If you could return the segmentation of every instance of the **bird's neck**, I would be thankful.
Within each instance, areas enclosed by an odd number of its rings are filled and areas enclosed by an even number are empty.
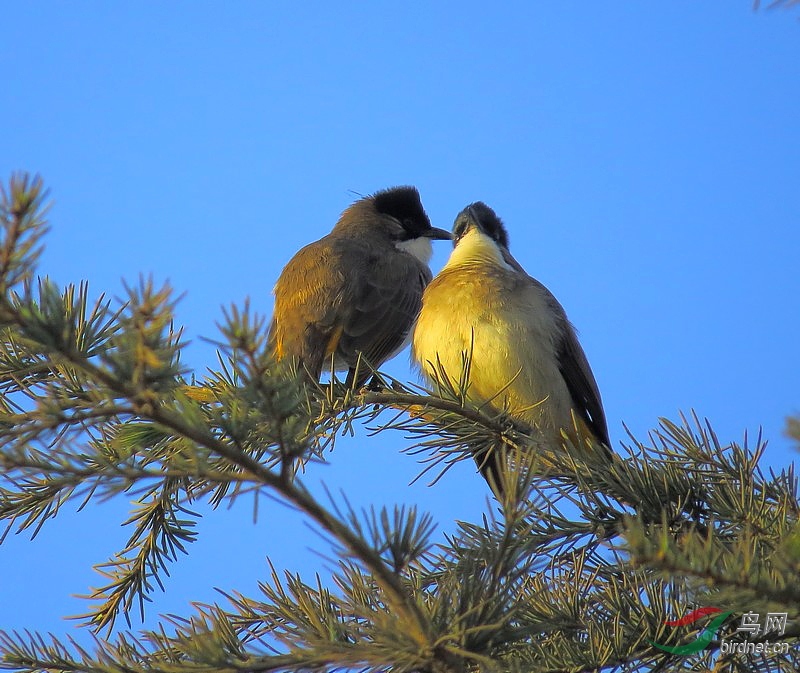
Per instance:
[[[395,244],[397,248],[412,255],[422,263],[428,265],[431,259],[433,252],[431,240],[425,237],[419,237],[410,240],[398,242]]]
[[[481,264],[490,264],[507,269],[511,269],[504,259],[501,250],[493,240],[478,229],[472,228],[461,238],[449,258],[444,268],[451,269],[459,266]]]

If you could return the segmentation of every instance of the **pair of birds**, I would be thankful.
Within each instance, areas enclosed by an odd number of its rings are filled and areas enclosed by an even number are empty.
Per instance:
[[[527,274],[510,253],[506,229],[494,211],[482,202],[472,203],[457,216],[452,233],[432,227],[415,187],[395,187],[358,200],[344,211],[330,234],[302,248],[283,269],[275,287],[275,307],[268,340],[275,359],[294,358],[317,380],[325,369],[349,370],[348,381],[361,385],[369,375],[368,367],[355,372],[359,354],[375,368],[398,353],[411,340],[413,358],[426,378],[432,382],[444,373],[457,382],[467,361],[470,365],[468,395],[471,401],[502,411],[538,430],[546,441],[562,444],[562,431],[571,433],[577,426],[606,447],[610,446],[606,421],[597,384],[574,330],[559,302],[542,284]],[[447,263],[434,279],[429,267],[433,240],[451,240],[455,245]],[[482,472],[491,485],[497,474],[496,455],[477,459]]]

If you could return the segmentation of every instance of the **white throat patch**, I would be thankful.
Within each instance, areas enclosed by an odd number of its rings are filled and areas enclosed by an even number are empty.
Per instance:
[[[396,242],[395,244],[398,249],[409,253],[425,265],[429,265],[433,252],[431,239],[424,237],[419,237],[409,240]]]

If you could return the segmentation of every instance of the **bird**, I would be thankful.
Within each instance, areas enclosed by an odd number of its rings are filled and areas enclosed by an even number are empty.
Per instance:
[[[268,334],[268,347],[275,362],[294,361],[317,382],[324,370],[348,371],[346,385],[361,386],[370,376],[370,367],[358,364],[361,357],[375,370],[399,352],[406,345],[421,305],[423,291],[432,278],[429,262],[432,255],[432,240],[451,240],[450,231],[433,227],[423,207],[418,190],[412,186],[399,186],[382,190],[357,200],[344,210],[330,233],[300,249],[284,267],[274,287],[274,311]]]
[[[563,307],[546,287],[528,274],[509,252],[509,238],[504,224],[492,208],[479,201],[464,208],[455,219],[453,230],[453,249],[446,264],[427,287],[423,295],[421,311],[412,336],[412,358],[424,377],[433,384],[444,374],[452,381],[458,381],[465,367],[469,367],[467,398],[475,404],[497,412],[503,411],[513,419],[537,430],[548,446],[562,446],[562,431],[570,435],[578,427],[584,434],[589,433],[611,455],[608,429],[599,389],[585,354]],[[495,491],[502,490],[500,456],[495,452],[474,454],[480,471]]]

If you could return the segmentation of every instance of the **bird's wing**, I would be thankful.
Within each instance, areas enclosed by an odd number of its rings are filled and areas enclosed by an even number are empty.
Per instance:
[[[593,432],[598,440],[610,448],[610,442],[606,419],[600,396],[599,389],[585,354],[579,342],[574,328],[563,314],[563,326],[560,343],[556,344],[559,367],[573,401],[574,408],[576,412]]]
[[[326,360],[336,349],[341,332],[339,328],[342,300],[347,294],[347,275],[338,253],[326,237],[304,247],[293,257],[283,270],[275,286],[275,308],[268,338],[271,351],[278,360],[288,357],[298,358],[313,377],[318,378]]]
[[[370,255],[363,266],[359,266],[359,272],[352,288],[354,299],[347,308],[342,307],[341,337],[337,350],[353,367],[360,351],[372,367],[378,367],[402,347],[420,311],[422,294],[431,277],[429,268],[408,254],[397,254],[392,251]]]
[[[507,263],[518,271],[525,274],[535,285],[543,290],[552,310],[558,317],[559,337],[555,344],[559,369],[571,396],[574,410],[596,436],[598,440],[610,448],[610,442],[606,419],[597,383],[585,354],[578,340],[575,329],[569,321],[563,308],[553,294],[540,282],[528,275],[508,251],[504,250],[503,255]]]

